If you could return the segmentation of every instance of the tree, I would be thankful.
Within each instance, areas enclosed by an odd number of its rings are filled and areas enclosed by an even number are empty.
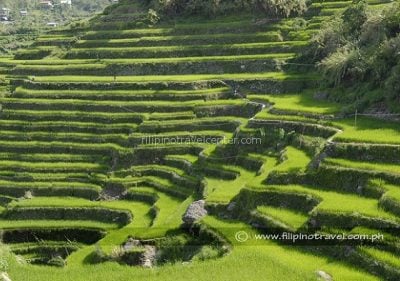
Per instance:
[[[146,0],[142,0],[143,4],[168,16],[185,15],[199,15],[209,17],[215,16],[219,14],[222,14],[238,12],[261,12],[268,15],[287,17],[294,14],[300,15],[307,9],[306,0],[151,0],[153,1]]]

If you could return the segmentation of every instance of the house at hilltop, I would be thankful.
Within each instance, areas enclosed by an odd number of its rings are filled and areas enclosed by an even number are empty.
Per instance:
[[[28,11],[26,10],[20,10],[20,16],[25,17],[28,15]]]
[[[59,25],[55,22],[48,22],[46,25],[49,27],[56,27]]]
[[[43,9],[49,9],[53,8],[54,5],[52,1],[48,0],[42,0],[41,2],[40,0],[39,6]]]
[[[8,16],[6,17],[10,16],[10,9],[4,7],[0,9],[0,16]]]
[[[72,0],[61,0],[60,3],[61,5],[65,5],[72,6]]]
[[[10,11],[11,13],[10,9],[4,7],[0,9],[0,21],[5,22],[11,21],[10,20]]]

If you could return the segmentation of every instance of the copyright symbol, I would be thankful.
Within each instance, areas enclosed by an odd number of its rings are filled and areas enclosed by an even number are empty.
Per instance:
[[[237,241],[242,243],[247,241],[249,238],[249,236],[247,232],[243,231],[238,231],[237,233],[236,231],[235,238]]]

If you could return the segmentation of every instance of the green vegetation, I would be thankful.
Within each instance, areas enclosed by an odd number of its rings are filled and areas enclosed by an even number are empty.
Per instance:
[[[306,75],[291,75],[278,72],[269,72],[265,73],[256,74],[252,73],[245,73],[241,74],[237,73],[231,74],[198,75],[178,75],[174,76],[170,75],[166,76],[118,76],[115,81],[119,83],[128,82],[172,82],[176,81],[181,82],[200,81],[209,80],[226,80],[255,79],[273,79],[282,80],[287,79],[291,80],[310,79],[316,78],[316,76],[312,74]],[[114,82],[115,77],[111,76],[106,77],[94,76],[42,76],[34,78],[36,82],[59,82],[61,81],[66,82]]]
[[[361,250],[364,251],[368,254],[372,256],[372,257],[384,262],[386,262],[390,265],[395,267],[398,268],[400,267],[399,258],[398,256],[389,252],[384,251],[372,248],[367,248],[365,247]]]
[[[399,123],[382,120],[379,120],[371,118],[365,118],[359,117],[355,124],[355,119],[344,119],[338,122],[333,123],[343,129],[343,133],[339,134],[336,139],[339,141],[354,142],[379,143],[383,143],[396,144],[400,143]]]
[[[277,220],[279,220],[297,229],[304,225],[308,219],[308,216],[301,213],[299,213],[282,208],[278,208],[267,206],[259,206],[256,210],[263,214],[264,214],[273,218]]]
[[[323,100],[316,100],[314,96],[315,92],[311,90],[310,92],[294,94],[286,95],[250,95],[247,97],[251,100],[254,100],[265,101],[265,102],[273,105],[274,109],[280,110],[297,112],[301,113],[320,114],[331,114],[336,113],[340,109],[339,105],[334,103]]]
[[[40,33],[30,46],[0,59],[0,242],[0,273],[6,272],[12,281],[39,280],[210,280],[295,280],[300,281],[323,280],[399,280],[400,204],[400,138],[398,121],[384,105],[379,96],[395,105],[396,99],[384,80],[375,80],[373,67],[378,60],[388,69],[376,68],[382,79],[395,69],[396,57],[387,48],[398,36],[397,3],[381,0],[362,2],[338,1],[247,0],[227,1],[170,0],[166,1],[121,0],[90,20]],[[301,234],[384,234],[384,239],[296,241],[256,235],[279,235],[285,233]],[[346,66],[336,63],[338,48],[346,48]],[[48,11],[69,21],[82,2],[67,14]],[[362,111],[367,99],[373,107]],[[365,65],[369,69],[361,76],[357,76]],[[376,114],[389,120],[374,119]],[[322,62],[315,68],[315,58]],[[91,8],[101,2],[92,1]]]
[[[281,186],[274,186],[270,188],[288,192],[299,192],[316,196],[316,198],[321,198],[322,202],[313,210],[316,213],[321,212],[334,213],[360,214],[371,217],[375,217],[395,220],[399,219],[396,216],[384,211],[379,207],[378,200],[375,199],[365,198],[356,195],[339,193],[334,191],[324,191],[314,187],[309,186],[291,185],[283,185]],[[337,205],[339,201],[341,205]]]
[[[354,161],[349,160],[345,159],[337,159],[331,158],[333,159],[326,159],[325,162],[329,164],[337,165],[347,167],[375,171],[379,171],[398,174],[400,173],[400,169],[399,165],[393,165],[382,163],[370,163]]]
[[[399,21],[400,7],[397,1],[388,7],[384,6],[380,9],[372,9],[365,0],[357,0],[347,7],[340,17],[335,17],[325,24],[313,40],[315,56],[319,61],[319,66],[324,75],[326,82],[331,85],[340,86],[339,90],[333,90],[332,99],[341,100],[351,104],[353,108],[363,110],[376,107],[377,103],[383,103],[385,108],[378,108],[384,111],[393,111],[398,112],[397,100],[399,88],[398,80],[399,70],[398,52],[399,48]],[[350,89],[345,96],[342,91],[346,87]]]
[[[173,0],[171,1],[142,1],[156,10],[168,16],[185,15],[203,15],[211,17],[219,14],[249,11],[260,12],[260,11],[269,15],[279,15],[288,16],[292,14],[302,14],[306,9],[306,1],[280,0],[281,1],[263,0],[242,0],[233,2],[225,0],[221,1],[208,1],[186,0]],[[148,15],[149,21],[156,22],[160,19],[154,10],[150,10]]]
[[[58,25],[65,25],[91,16],[95,13],[101,12],[106,6],[110,4],[110,0],[73,0],[71,7],[67,4],[60,4],[60,1],[54,1],[52,7],[39,3],[42,1],[18,0],[2,0],[0,8],[10,9],[6,16],[7,20],[2,19],[0,23],[0,54],[6,54],[21,47],[27,47],[38,37],[40,32],[49,28],[48,23],[54,22]],[[66,38],[60,38],[60,42],[64,42]]]
[[[277,171],[286,171],[290,172],[297,171],[305,171],[306,168],[311,161],[310,157],[303,151],[297,149],[291,146],[287,147],[282,157],[283,162],[278,165],[274,170]]]

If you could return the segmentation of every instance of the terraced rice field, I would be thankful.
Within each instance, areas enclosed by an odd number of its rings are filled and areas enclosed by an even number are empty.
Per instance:
[[[230,17],[194,22],[184,21],[153,27],[132,29],[124,20],[124,16],[104,15],[93,20],[90,27],[77,32],[62,30],[43,35],[28,49],[19,51],[14,58],[0,58],[0,73],[4,78],[0,95],[0,223],[2,247],[0,258],[8,260],[7,272],[13,281],[60,280],[291,280],[321,280],[328,275],[335,280],[400,280],[400,132],[398,123],[367,118],[342,117],[339,113],[341,105],[320,100],[318,87],[319,73],[310,65],[296,63],[295,56],[308,47],[309,40],[324,20],[344,9],[351,1],[313,1],[306,17],[306,27],[299,29],[294,18],[275,21],[255,21],[250,16]],[[359,234],[384,234],[385,238],[375,243],[368,241],[284,241],[280,239],[257,239],[257,235],[278,233]],[[197,200],[204,200],[208,214],[193,225],[182,224],[182,217],[190,205]],[[384,8],[389,1],[369,1],[372,10]],[[154,250],[158,251],[154,262],[144,259]],[[9,251],[21,257],[17,259],[9,257]]]

